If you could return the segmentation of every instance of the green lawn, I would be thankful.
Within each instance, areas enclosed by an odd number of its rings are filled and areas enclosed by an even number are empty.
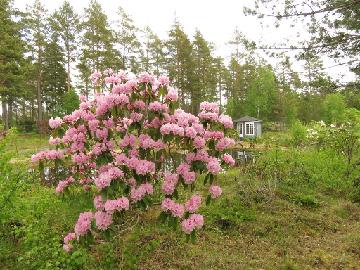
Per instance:
[[[14,161],[21,162],[26,162],[31,156],[33,154],[39,151],[44,150],[49,148],[48,139],[49,141],[49,135],[43,135],[28,133],[30,134],[19,134],[16,138],[16,139],[11,141],[7,148],[7,150],[15,150],[16,152],[16,158],[14,158]]]

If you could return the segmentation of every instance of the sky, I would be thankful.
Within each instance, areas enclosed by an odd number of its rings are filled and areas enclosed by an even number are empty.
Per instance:
[[[97,0],[102,6],[110,21],[113,22],[117,20],[116,12],[119,6],[123,7],[133,20],[137,26],[142,27],[148,26],[162,39],[167,38],[168,32],[176,17],[183,27],[190,38],[198,28],[205,38],[215,44],[216,54],[221,56],[228,60],[232,49],[227,43],[232,37],[236,27],[248,38],[257,42],[261,41],[265,44],[272,44],[289,39],[293,41],[297,39],[297,32],[299,31],[301,36],[307,36],[306,31],[299,26],[297,31],[283,24],[279,29],[271,28],[263,28],[260,24],[259,20],[254,17],[243,15],[243,9],[244,5],[251,6],[255,0]],[[342,81],[349,81],[354,77],[345,66],[328,70],[332,77],[339,78],[343,75]],[[68,0],[71,4],[80,15],[89,2],[88,0]],[[42,0],[43,5],[51,12],[61,5],[63,1],[47,0]],[[32,4],[33,1],[25,0],[15,0],[15,6],[20,9],[25,9],[27,4]],[[335,65],[330,59],[324,59],[324,67]],[[302,71],[302,67],[301,63],[295,63],[293,68],[297,71]],[[271,64],[276,65],[276,60],[269,60]]]

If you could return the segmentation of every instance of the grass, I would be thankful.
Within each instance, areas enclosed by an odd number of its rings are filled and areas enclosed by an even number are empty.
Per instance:
[[[11,142],[8,146],[7,150],[11,149],[16,151],[16,158],[13,159],[13,162],[26,162],[31,156],[33,154],[39,151],[44,150],[49,148],[49,146],[48,142],[49,136],[47,135],[42,135],[30,133],[26,133],[28,134],[20,134],[18,135],[16,140],[12,141]]]
[[[80,269],[232,269],[360,269],[360,209],[358,204],[353,203],[345,196],[340,196],[315,186],[300,185],[290,185],[286,183],[277,183],[276,188],[250,176],[235,168],[219,178],[224,194],[221,198],[202,208],[200,212],[205,214],[205,228],[199,232],[195,243],[187,242],[179,229],[175,232],[164,225],[160,225],[157,218],[160,210],[156,207],[146,213],[139,213],[139,219],[132,218],[130,222],[131,226],[126,230],[119,229],[108,241],[100,241],[85,251],[89,256],[85,259],[76,253],[72,255],[82,265]],[[50,187],[33,187],[22,192],[19,200],[27,205],[19,208],[30,215],[29,208],[35,217],[43,220],[44,232],[51,233],[54,240],[51,244],[54,259],[60,253],[65,263],[70,255],[61,254],[61,232],[66,232],[78,213],[73,213],[79,207],[75,202],[59,200]],[[47,147],[47,138],[36,135],[21,135],[13,146],[18,148],[17,161],[27,161],[31,154]],[[21,237],[14,246],[9,246],[9,250],[13,250],[14,259],[22,256]],[[2,268],[0,254],[0,269],[20,269],[16,261]],[[52,266],[44,267],[51,263],[44,260],[42,268],[38,264],[36,269],[58,269]],[[40,235],[35,242],[38,246],[48,239]],[[39,235],[35,228],[26,233]],[[39,250],[46,252],[40,245]]]
[[[195,244],[187,243],[176,233],[167,233],[156,232],[154,237],[160,240],[160,245],[148,256],[139,261],[139,269],[181,269],[359,269],[360,249],[360,210],[358,206],[344,199],[321,196],[321,201],[317,207],[284,199],[283,194],[276,195],[269,200],[261,203],[253,201],[248,197],[245,201],[239,193],[239,182],[233,181],[232,177],[224,176],[225,196],[206,210],[206,228],[199,234]],[[155,224],[155,220],[148,220],[151,224]],[[306,201],[310,200],[306,196]]]

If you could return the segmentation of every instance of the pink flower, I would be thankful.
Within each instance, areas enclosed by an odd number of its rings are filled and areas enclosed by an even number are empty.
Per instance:
[[[164,181],[162,185],[161,189],[164,194],[171,195],[174,191],[178,182],[178,175],[176,174],[172,174],[166,173],[164,179]]]
[[[183,205],[179,204],[174,204],[171,210],[172,215],[175,217],[182,218],[184,214],[185,210]]]
[[[89,128],[91,131],[95,132],[99,125],[99,120],[95,119],[93,120],[91,120],[88,122]]]
[[[134,112],[133,111],[130,115],[131,120],[134,122],[140,122],[143,117],[143,114]]]
[[[167,109],[168,109],[166,104],[163,104],[157,101],[150,103],[148,107],[149,110],[152,111],[158,112],[163,111],[167,111]]]
[[[99,140],[106,140],[108,136],[108,129],[104,128],[105,129],[97,129],[96,131],[96,135]]]
[[[165,100],[172,101],[174,102],[178,100],[179,96],[178,92],[175,88],[171,87],[170,88],[169,86],[168,91],[165,97]]]
[[[207,140],[219,140],[224,138],[224,133],[221,131],[206,131],[204,135],[204,139]]]
[[[141,83],[151,83],[153,82],[155,78],[151,75],[146,72],[144,72],[140,74],[139,73],[138,80]]]
[[[75,226],[75,233],[77,236],[77,237],[85,235],[90,229],[91,227],[91,222],[93,218],[93,213],[91,212],[82,212],[84,213],[80,213],[78,220]]]
[[[139,175],[145,175],[149,173],[155,173],[155,163],[151,162],[152,161],[142,160],[138,160],[137,164],[136,165],[136,173]]]
[[[63,248],[66,252],[70,252],[73,248],[74,247],[70,244],[65,244],[64,243]]]
[[[169,124],[169,123],[162,126],[161,125],[160,132],[164,135],[168,135],[172,133],[173,135],[177,135],[183,137],[184,135],[184,128],[179,126],[176,124]]]
[[[162,85],[169,85],[170,82],[169,77],[165,76],[166,75],[161,75],[158,79],[159,83]]]
[[[189,137],[190,138],[195,138],[197,134],[196,130],[192,127],[186,127],[185,130],[185,136]]]
[[[216,145],[215,148],[216,150],[221,151],[222,151],[231,147],[235,145],[235,141],[233,139],[225,137],[225,138],[219,140]]]
[[[221,187],[212,185],[213,186],[210,186],[209,190],[210,194],[213,199],[217,198],[222,194],[222,190]]]
[[[175,192],[176,184],[173,184],[175,183],[168,181],[164,181],[166,182],[163,182],[161,189],[163,193],[169,195],[173,194],[174,190]]]
[[[200,110],[203,111],[207,111],[212,112],[217,114],[218,112],[219,114],[219,106],[215,103],[205,102],[201,102],[200,105]]]
[[[195,229],[199,229],[203,226],[204,222],[204,219],[202,215],[198,214],[192,214],[188,219],[184,219],[181,224],[181,227],[183,231],[187,234],[189,234]]]
[[[61,143],[61,139],[59,138],[54,138],[50,137],[49,142],[50,145],[57,145]]]
[[[236,165],[235,164],[235,161],[232,157],[232,156],[228,154],[224,154],[223,157],[223,161],[228,164],[232,166]]]
[[[134,147],[136,142],[136,136],[132,134],[126,135],[125,135],[120,144],[120,147],[125,148],[123,147],[131,146],[129,147]]]
[[[207,167],[208,171],[213,174],[217,174],[221,171],[221,167],[217,159],[215,158],[213,158],[208,162]]]
[[[74,182],[74,178],[71,176],[66,179],[67,180],[59,181],[59,182],[55,190],[57,194],[58,193],[62,193],[64,190],[66,188],[72,183]]]
[[[104,209],[104,205],[103,200],[101,195],[97,195],[99,196],[95,196],[94,199],[94,205],[97,210],[102,210]]]
[[[95,218],[97,228],[101,230],[105,230],[113,223],[112,214],[108,212],[98,211],[97,211],[94,216]]]
[[[60,117],[56,117],[55,119],[51,118],[50,120],[49,118],[49,125],[51,129],[55,129],[62,125],[63,121]]]
[[[152,184],[148,183],[144,183],[146,184],[141,184],[138,188],[134,187],[131,190],[130,196],[132,200],[136,202],[141,200],[145,197],[144,196],[148,194],[149,195],[153,194],[153,188]]]
[[[65,244],[69,244],[71,240],[72,241],[76,239],[76,234],[74,233],[68,233],[64,238],[64,240],[63,240]]]
[[[190,212],[191,213],[195,213],[193,212],[197,211],[201,204],[201,197],[198,195],[194,195],[185,203],[185,207],[186,211]]]
[[[195,172],[192,172],[188,171],[190,172],[186,172],[182,175],[184,179],[185,184],[189,184],[188,185],[193,183],[195,181],[196,177],[196,176]]]
[[[145,134],[141,134],[139,137],[140,146],[141,148],[146,149],[153,148],[154,144],[154,142],[150,136]]]
[[[177,173],[182,175],[189,171],[190,169],[190,165],[184,162],[182,162],[176,169],[176,171]]]
[[[134,108],[137,109],[141,110],[145,110],[146,105],[143,101],[139,100],[136,100],[133,104]]]
[[[75,163],[79,164],[83,164],[87,163],[90,159],[90,157],[83,153],[78,153],[80,154],[76,154],[72,156],[72,161]]]
[[[185,209],[183,205],[175,203],[174,201],[168,198],[165,198],[162,203],[161,207],[163,211],[168,212],[169,212],[173,215],[172,216],[181,218],[184,215]]]
[[[217,121],[218,119],[218,115],[217,113],[209,112],[201,111],[198,115],[199,118],[204,120]]]
[[[99,81],[99,79],[100,79],[102,75],[101,72],[97,71],[95,71],[91,74],[90,79],[92,81],[93,85],[98,85]]]
[[[59,181],[59,182],[55,190],[57,194],[58,193],[62,193],[65,188],[69,185],[67,181]]]
[[[226,115],[220,115],[219,119],[217,120],[222,124],[223,124],[225,128],[233,128],[233,122],[231,117]]]
[[[193,143],[194,147],[198,149],[204,148],[205,147],[206,141],[201,137],[198,136],[194,138]]]
[[[108,200],[106,201],[104,206],[106,212],[111,212],[117,211],[128,210],[129,208],[129,202],[128,198],[124,197],[122,197],[115,200]]]

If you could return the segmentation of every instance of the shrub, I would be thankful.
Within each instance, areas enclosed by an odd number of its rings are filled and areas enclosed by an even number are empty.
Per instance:
[[[56,146],[55,150],[44,151],[32,156],[32,162],[39,162],[40,171],[47,166],[62,166],[70,172],[66,179],[59,181],[55,191],[66,196],[79,186],[83,187],[85,193],[93,194],[95,210],[90,209],[80,214],[74,230],[64,238],[64,249],[70,252],[76,239],[87,244],[96,240],[95,236],[107,230],[123,220],[128,210],[137,208],[146,210],[151,206],[159,190],[162,194],[162,198],[160,219],[175,228],[179,224],[188,237],[194,239],[196,230],[200,229],[204,222],[203,216],[197,211],[203,201],[200,191],[195,192],[198,176],[204,173],[204,184],[210,185],[207,194],[206,202],[221,196],[222,190],[217,184],[217,176],[223,169],[235,163],[232,157],[223,152],[234,144],[234,140],[227,136],[232,133],[232,119],[225,115],[219,115],[219,108],[216,104],[204,102],[200,104],[200,114],[195,116],[177,108],[178,91],[169,85],[169,79],[163,76],[156,78],[146,73],[141,74],[136,78],[123,72],[115,73],[108,69],[102,74],[96,71],[91,78],[98,93],[93,101],[89,101],[82,97],[79,109],[61,118],[50,119],[49,124],[53,131],[50,143]],[[106,85],[110,92],[101,93]],[[96,226],[98,234],[90,234]],[[180,155],[180,160],[175,159],[175,155]]]
[[[302,125],[300,121],[295,121],[291,127],[290,132],[292,139],[292,144],[295,146],[299,146],[303,144],[305,142],[307,133],[304,125]]]
[[[63,100],[63,104],[62,108],[61,108],[65,115],[66,114],[70,114],[75,110],[79,108],[80,102],[79,97],[74,90],[70,90],[64,94]]]

